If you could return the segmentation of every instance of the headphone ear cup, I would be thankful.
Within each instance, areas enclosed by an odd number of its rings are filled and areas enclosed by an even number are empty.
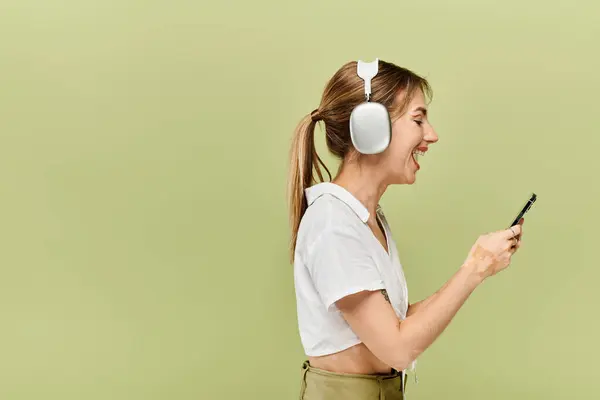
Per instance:
[[[391,123],[388,111],[381,103],[365,102],[357,106],[352,112],[350,118],[350,134],[353,145],[359,153],[366,154],[377,154],[382,152],[388,147],[391,140]]]

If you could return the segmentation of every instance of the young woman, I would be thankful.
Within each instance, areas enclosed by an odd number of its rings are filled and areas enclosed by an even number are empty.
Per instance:
[[[404,398],[405,372],[422,352],[440,335],[473,291],[487,278],[506,268],[520,245],[522,224],[480,236],[469,251],[465,260],[442,288],[424,300],[409,305],[406,283],[395,242],[379,202],[387,187],[393,184],[413,184],[417,177],[420,159],[439,138],[428,119],[427,106],[431,91],[427,81],[413,72],[379,59],[378,72],[372,81],[371,101],[383,104],[390,114],[392,133],[389,146],[379,154],[360,154],[353,145],[349,127],[351,111],[365,99],[365,83],[357,73],[357,62],[351,62],[341,67],[326,85],[319,107],[302,120],[296,130],[291,151],[291,165],[289,177],[289,195],[292,230],[291,255],[293,261],[300,336],[307,358],[302,367],[301,399],[390,400]],[[334,178],[316,153],[314,142],[315,126],[320,121],[324,122],[328,150],[341,160],[340,168]],[[324,180],[323,169],[328,173],[329,181]],[[320,180],[316,184],[315,172]]]

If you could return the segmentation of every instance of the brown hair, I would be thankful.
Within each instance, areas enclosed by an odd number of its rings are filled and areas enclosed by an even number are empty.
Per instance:
[[[350,138],[349,123],[350,115],[354,107],[365,101],[364,82],[357,74],[357,62],[353,61],[345,64],[334,74],[325,87],[319,107],[301,120],[295,130],[290,153],[290,165],[288,181],[289,216],[292,230],[291,241],[291,258],[293,262],[298,229],[307,206],[304,190],[316,182],[313,172],[316,172],[320,182],[324,182],[322,166],[331,181],[331,174],[316,152],[314,141],[314,133],[317,122],[323,121],[325,125],[326,141],[328,149],[333,155],[342,160],[354,150]],[[379,71],[372,81],[371,101],[383,104],[388,110],[392,120],[402,115],[417,90],[421,89],[426,96],[431,97],[431,88],[426,79],[406,69],[379,59]],[[405,92],[401,104],[395,103],[396,97],[400,91]]]

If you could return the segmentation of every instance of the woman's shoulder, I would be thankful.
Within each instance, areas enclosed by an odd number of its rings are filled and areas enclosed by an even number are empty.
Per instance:
[[[342,234],[346,236],[358,235],[359,230],[362,223],[347,205],[334,196],[325,194],[316,199],[307,209],[302,218],[298,233],[298,245],[312,247],[315,243],[328,237]]]
[[[329,194],[323,194],[308,207],[301,221],[306,225],[316,225],[320,227],[326,227],[331,228],[335,227],[356,225],[357,222],[360,222],[346,203],[334,196]]]

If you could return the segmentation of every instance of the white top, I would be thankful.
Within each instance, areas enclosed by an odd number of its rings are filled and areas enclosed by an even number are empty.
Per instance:
[[[361,342],[346,322],[334,303],[345,296],[365,290],[379,290],[385,288],[398,319],[405,319],[408,306],[408,292],[405,278],[395,243],[392,238],[390,229],[381,209],[377,208],[377,216],[384,229],[389,255],[366,223],[370,215],[365,206],[350,193],[340,186],[326,181],[313,186],[305,190],[308,206],[299,228],[294,260],[294,274],[300,337],[307,356],[319,356],[339,352]]]

